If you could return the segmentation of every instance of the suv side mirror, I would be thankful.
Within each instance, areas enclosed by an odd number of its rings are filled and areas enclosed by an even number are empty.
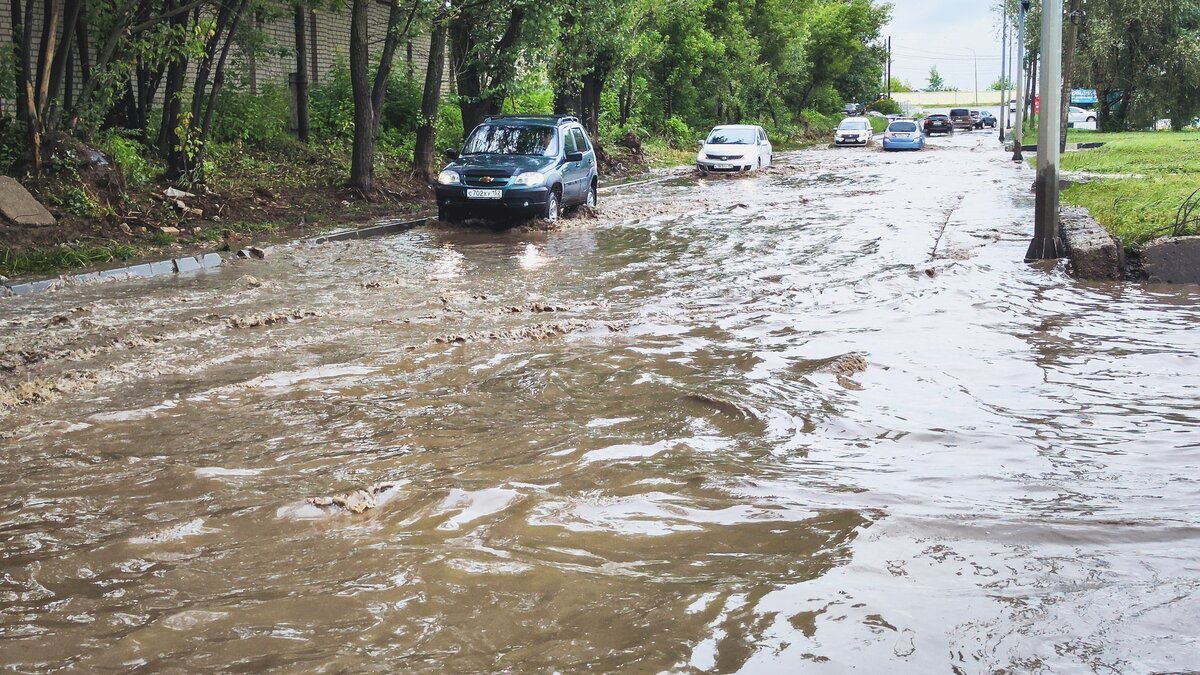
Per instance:
[[[570,152],[566,153],[564,157],[564,161],[569,162],[579,162],[583,161],[584,157],[584,153],[576,151],[578,152]]]
[[[456,149],[450,148],[446,148],[443,153],[446,158],[453,160],[459,158],[459,153]]]

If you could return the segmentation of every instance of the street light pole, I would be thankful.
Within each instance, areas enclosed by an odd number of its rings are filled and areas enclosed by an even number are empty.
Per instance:
[[[1030,0],[1021,0],[1019,9],[1017,45],[1015,95],[1016,107],[1012,138],[1014,147],[1013,161],[1023,161],[1022,148],[1023,138],[1024,84],[1024,34],[1026,13],[1030,6]]]
[[[974,74],[975,96],[975,105],[978,106],[979,102],[978,75],[977,56],[976,51],[970,48],[965,48],[972,53],[974,60]]]
[[[1000,81],[1001,105],[999,119],[999,140],[1003,143],[1005,139],[1005,124],[1007,117],[1007,82],[1006,78],[1007,60],[1008,30],[1008,23],[1007,4],[1005,4],[1003,12],[1002,25],[1001,56],[1001,74]]]
[[[1062,246],[1058,235],[1059,223],[1059,177],[1060,141],[1061,87],[1063,1],[1059,0],[1042,0],[1041,31],[1041,63],[1039,89],[1041,110],[1039,114],[1035,210],[1035,232],[1026,255],[1026,260],[1056,259],[1061,257]]]

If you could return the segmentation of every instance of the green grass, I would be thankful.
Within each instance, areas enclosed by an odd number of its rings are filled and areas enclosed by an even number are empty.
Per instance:
[[[884,133],[889,125],[889,120],[885,117],[868,116],[868,119],[875,134]]]
[[[135,256],[138,252],[137,247],[113,242],[100,244],[81,244],[16,250],[8,248],[0,248],[0,275],[11,277],[54,274],[63,270],[86,267],[127,260]]]
[[[1094,217],[1127,246],[1137,247],[1154,238],[1169,233],[1180,204],[1200,186],[1200,132],[1130,132],[1112,133],[1072,130],[1068,137],[1071,142],[1103,141],[1105,145],[1099,148],[1062,154],[1062,169],[1102,174],[1139,174],[1144,178],[1114,177],[1071,186],[1062,193],[1063,202],[1086,207]]]

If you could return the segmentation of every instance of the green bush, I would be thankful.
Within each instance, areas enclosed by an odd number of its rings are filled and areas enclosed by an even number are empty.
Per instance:
[[[14,118],[5,116],[0,118],[0,169],[7,173],[13,165],[21,156],[25,149],[25,125]]]
[[[225,89],[220,94],[214,114],[210,138],[217,142],[232,142],[237,141],[261,143],[288,136],[291,111],[288,92],[285,87],[273,84],[263,85],[258,94],[239,89]]]
[[[463,122],[458,100],[456,96],[447,96],[442,99],[439,108],[439,112],[436,129],[435,156],[440,156],[441,152],[449,148],[456,149],[461,148],[464,141],[463,132]]]
[[[683,119],[676,115],[674,115],[665,120],[663,124],[662,133],[663,137],[672,148],[679,149],[694,145],[693,134],[692,130]]]
[[[349,140],[353,137],[354,123],[354,101],[348,64],[343,60],[339,60],[320,84],[310,90],[309,110],[311,134],[316,138]],[[394,130],[403,134],[414,134],[420,122],[420,110],[423,85],[404,74],[394,70],[389,81],[380,122],[381,131]]]
[[[100,149],[112,159],[120,169],[128,185],[136,187],[151,183],[156,173],[156,167],[147,160],[145,148],[137,141],[114,132],[106,135],[100,139]]]
[[[876,111],[885,115],[896,114],[901,114],[902,110],[898,102],[890,98],[881,98],[866,106],[867,111]]]

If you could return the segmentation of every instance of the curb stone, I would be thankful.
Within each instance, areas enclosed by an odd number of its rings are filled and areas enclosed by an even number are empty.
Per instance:
[[[1060,225],[1062,237],[1071,261],[1071,272],[1074,277],[1085,280],[1121,280],[1124,274],[1125,262],[1123,245],[1120,240],[1112,235],[1099,224],[1084,207],[1062,206],[1060,214]]]

